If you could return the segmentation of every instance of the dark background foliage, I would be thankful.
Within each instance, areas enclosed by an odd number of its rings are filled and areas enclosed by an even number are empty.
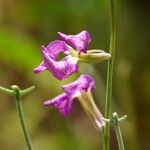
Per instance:
[[[45,1],[39,0],[1,0],[0,5],[0,86],[9,87],[14,84],[19,85],[22,89],[35,84],[36,88],[31,94],[23,98],[23,105],[27,122],[33,145],[36,150],[76,150],[96,150],[102,148],[102,135],[94,130],[92,125],[80,106],[77,100],[74,103],[74,107],[72,113],[68,118],[64,118],[53,108],[43,108],[42,101],[52,98],[61,92],[60,85],[74,80],[79,74],[72,75],[68,80],[62,82],[58,81],[48,72],[44,72],[37,76],[33,74],[33,69],[41,62],[40,45],[46,45],[51,41],[57,39],[56,31],[60,31],[69,34],[76,34],[83,30],[89,31],[93,41],[88,48],[99,48],[108,51],[109,45],[109,18],[108,1],[104,0],[49,0]],[[150,149],[150,110],[150,71],[149,66],[150,62],[149,55],[149,32],[150,21],[149,23],[148,1],[122,0],[117,2],[117,43],[113,87],[113,111],[117,111],[120,115],[128,114],[128,118],[125,122],[121,123],[121,127],[123,134],[125,143],[127,150],[137,150]],[[12,98],[0,92],[0,149],[5,150],[22,150],[26,148],[16,113],[15,104]],[[96,90],[94,94],[95,100],[102,113],[104,113],[105,90],[106,80],[106,73],[107,61],[106,63],[93,65],[85,64],[80,64],[80,73],[88,73],[94,76],[96,81]],[[117,150],[117,146],[114,132],[112,128],[111,149]]]

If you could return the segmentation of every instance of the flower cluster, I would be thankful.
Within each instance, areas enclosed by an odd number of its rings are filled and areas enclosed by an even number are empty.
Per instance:
[[[47,70],[52,73],[54,77],[55,77],[59,80],[63,80],[65,79],[72,74],[78,72],[78,62],[98,63],[108,59],[110,58],[110,54],[107,53],[101,50],[93,49],[95,50],[88,50],[88,45],[91,41],[91,37],[89,33],[87,31],[83,31],[76,35],[67,35],[63,33],[59,32],[58,33],[59,40],[56,40],[52,42],[47,46],[42,46],[41,49],[43,60],[41,64],[37,67],[34,69],[34,73],[37,74],[43,71]],[[57,108],[60,113],[64,116],[66,116],[70,113],[74,99],[78,99],[80,102],[85,111],[91,119],[98,129],[101,129],[104,124],[103,118],[94,101],[92,97],[91,92],[95,89],[95,85],[94,80],[90,75],[84,74],[83,74],[75,81],[69,84],[62,86],[63,93],[50,100],[45,101],[44,104],[46,106],[53,106]],[[59,56],[62,52],[64,56],[65,57],[60,60],[58,60]]]

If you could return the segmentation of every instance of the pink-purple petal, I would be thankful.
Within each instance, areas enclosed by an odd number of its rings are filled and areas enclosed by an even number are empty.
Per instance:
[[[64,58],[60,61],[56,61],[48,55],[48,53],[44,51],[42,51],[44,58],[44,62],[46,66],[47,70],[50,70],[48,71],[52,72],[53,76],[55,76],[57,79],[62,80],[66,78],[70,75],[78,71],[77,60],[78,59],[75,59],[69,55]]]
[[[64,52],[68,50],[68,48],[65,42],[64,41],[56,40],[52,42],[46,47],[47,51],[49,54],[55,56],[53,57],[57,57],[58,54],[62,52]]]
[[[84,31],[83,31],[76,35],[77,38],[81,38],[85,40],[83,41],[87,41],[85,42],[89,43],[91,42],[91,37],[89,33],[90,32]]]
[[[50,43],[49,44],[46,48],[43,46],[42,45],[42,50],[45,50],[48,54],[49,55],[52,57],[54,57],[55,61],[56,60],[59,53],[63,52],[68,51],[68,49],[67,45],[64,41],[56,40]]]
[[[46,106],[53,106],[57,108],[60,113],[64,116],[68,116],[71,110],[72,106],[72,102],[73,100],[69,98],[67,94],[66,93],[62,93],[64,94],[61,94],[51,100],[45,101],[44,104]]]
[[[44,105],[47,106],[52,106],[56,107],[63,116],[67,116],[70,112],[72,108],[72,104],[74,99],[79,96],[76,94],[81,93],[83,93],[94,89],[95,87],[94,81],[92,77],[88,75],[84,74],[86,75],[81,75],[77,80],[69,84],[62,86],[62,88],[64,91],[65,92],[61,94],[50,100],[44,102]]]
[[[64,33],[58,32],[58,35],[61,41],[62,40],[64,41],[73,48],[79,51],[80,52],[82,52],[86,53],[88,44],[91,42],[91,38],[89,33],[87,31],[83,31],[78,34],[76,35],[65,35]]]
[[[44,62],[42,62],[39,66],[34,69],[33,71],[35,74],[39,74],[41,72],[46,70],[46,67]]]
[[[60,66],[60,67],[54,67],[54,69],[53,68],[53,67],[52,68],[52,69],[49,68],[51,68],[50,66],[52,66],[54,66],[54,63],[56,62],[58,54],[62,52],[66,53],[68,52],[68,48],[67,44],[64,41],[56,40],[50,43],[49,44],[47,47],[42,46],[41,49],[42,53],[44,57],[44,59],[42,63],[37,67],[35,68],[33,72],[36,74],[37,74],[43,71],[48,70],[50,71],[53,70],[55,70],[56,73],[57,69],[58,68],[61,68],[61,66],[61,65],[57,63],[55,66],[56,66]],[[49,59],[51,60],[48,64],[48,59],[46,58],[51,58]],[[62,79],[66,78],[63,75]],[[52,61],[52,64],[50,65],[50,64]],[[60,73],[60,69],[59,70]],[[62,65],[63,67],[63,64]]]
[[[85,92],[94,90],[95,88],[95,84],[94,80],[90,75],[84,74],[82,75],[75,81],[69,84],[67,84],[63,86],[62,87],[62,88],[67,94],[73,96],[71,97],[75,97],[77,93]]]

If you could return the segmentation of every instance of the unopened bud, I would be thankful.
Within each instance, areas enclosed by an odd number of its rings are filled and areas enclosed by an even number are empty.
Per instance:
[[[81,52],[79,57],[79,61],[89,63],[100,63],[111,58],[111,55],[110,54],[105,52],[106,51],[100,50],[95,49],[93,50],[88,50],[87,53],[83,53]]]

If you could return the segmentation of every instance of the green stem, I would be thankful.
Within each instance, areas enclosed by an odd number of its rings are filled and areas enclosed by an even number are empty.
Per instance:
[[[115,15],[115,0],[111,0],[109,1],[110,5],[110,49],[109,51],[111,55],[111,59],[108,61],[107,76],[106,92],[106,96],[105,113],[105,118],[110,118],[111,116],[111,111],[112,95],[112,86],[113,72],[114,58],[115,50],[116,36],[116,32]],[[103,146],[103,150],[109,150],[110,138],[110,124],[108,123],[106,123],[106,125],[104,129],[104,133]]]
[[[115,126],[115,130],[117,138],[119,149],[120,150],[125,150],[124,145],[123,139],[122,136],[121,130],[119,126]]]
[[[7,94],[12,96],[13,94],[12,90],[5,88],[1,86],[0,85],[0,90]]]
[[[113,126],[114,126],[117,138],[119,150],[125,150],[124,144],[121,131],[119,124],[119,121],[117,113],[114,113],[113,116],[113,121],[114,119],[113,123],[114,121]],[[123,117],[126,118],[126,117],[127,116]]]
[[[20,122],[22,129],[25,139],[28,149],[28,150],[32,150],[31,142],[28,134],[26,126],[25,121],[23,110],[21,102],[21,96],[19,87],[15,86],[12,86],[12,89],[14,93],[14,97],[16,105],[16,106],[18,113],[20,121]]]

